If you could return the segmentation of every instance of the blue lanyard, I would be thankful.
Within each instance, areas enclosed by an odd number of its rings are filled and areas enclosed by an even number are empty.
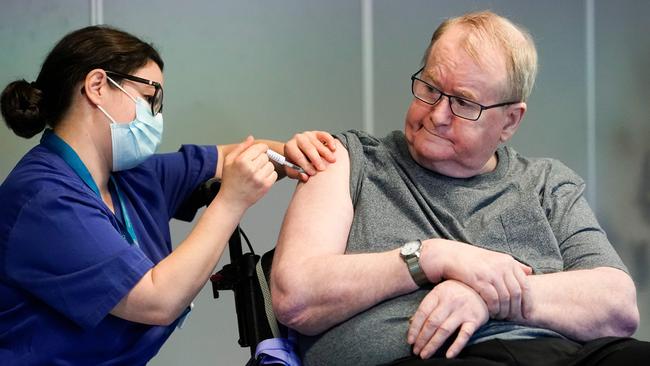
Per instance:
[[[139,244],[131,221],[128,212],[124,203],[124,200],[119,188],[113,176],[111,176],[110,179],[114,186],[121,209],[122,214],[124,222],[128,235],[124,235],[129,243],[139,247]]]
[[[91,175],[77,154],[67,143],[54,133],[51,129],[46,129],[41,139],[41,144],[57,154],[63,159],[92,191],[101,199],[99,190]],[[122,233],[123,237],[131,244],[139,247],[133,226],[126,208],[123,197],[113,176],[109,177],[115,189],[126,228],[127,233]]]

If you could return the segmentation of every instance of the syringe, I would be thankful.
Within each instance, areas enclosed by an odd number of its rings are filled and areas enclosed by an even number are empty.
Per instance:
[[[270,149],[269,148],[266,152],[267,156],[272,160],[281,165],[286,166],[295,170],[299,172],[300,173],[306,174],[304,170],[300,167],[286,160],[286,158],[282,155]]]

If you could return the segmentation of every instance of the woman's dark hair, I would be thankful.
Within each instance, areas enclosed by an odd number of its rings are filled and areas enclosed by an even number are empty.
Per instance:
[[[164,64],[159,54],[152,46],[129,34],[120,30],[105,26],[90,26],[71,32],[61,39],[48,55],[35,82],[29,83],[23,79],[12,82],[6,86],[0,97],[0,104],[2,115],[9,128],[18,136],[29,138],[41,132],[47,125],[54,127],[61,119],[70,106],[73,94],[79,91],[78,86],[90,71],[98,68],[128,74],[144,66],[150,61],[156,62],[162,72]]]

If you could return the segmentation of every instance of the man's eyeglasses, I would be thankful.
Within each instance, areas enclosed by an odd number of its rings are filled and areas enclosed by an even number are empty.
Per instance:
[[[148,101],[151,107],[151,111],[153,116],[154,116],[161,112],[163,107],[163,90],[161,84],[155,81],[149,80],[135,76],[112,71],[105,70],[106,74],[110,76],[114,76],[118,78],[126,79],[132,81],[142,83],[153,86],[155,89],[154,93],[152,97],[150,97]]]
[[[512,104],[519,103],[519,101],[513,101],[484,106],[480,104],[461,97],[446,94],[430,84],[420,79],[418,75],[422,72],[424,68],[422,68],[411,76],[412,84],[412,93],[416,98],[425,103],[432,105],[437,104],[444,96],[448,98],[451,111],[454,115],[464,119],[475,121],[479,119],[483,110],[499,107]]]

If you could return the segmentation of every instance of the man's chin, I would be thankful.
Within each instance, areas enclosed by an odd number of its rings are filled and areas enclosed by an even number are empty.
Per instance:
[[[418,164],[431,170],[437,170],[433,167],[447,165],[446,162],[451,162],[451,156],[449,152],[445,149],[433,148],[429,147],[425,149],[417,149],[411,150],[411,156]]]
[[[413,146],[414,150],[423,158],[430,159],[434,161],[451,159],[455,156],[455,152],[453,148],[453,144],[448,140],[437,136],[427,136],[427,138],[417,138]]]
[[[434,144],[444,146],[449,146],[453,145],[451,140],[442,136],[438,133],[429,130],[423,127],[418,132],[416,136],[416,143],[419,139],[423,144]]]

